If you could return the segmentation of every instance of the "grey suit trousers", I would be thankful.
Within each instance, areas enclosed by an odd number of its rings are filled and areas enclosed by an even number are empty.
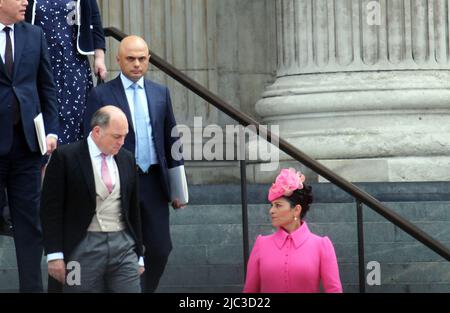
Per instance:
[[[74,250],[68,259],[69,269],[67,275],[67,282],[64,287],[64,292],[71,293],[102,293],[106,292],[123,293],[141,293],[138,259],[135,249],[135,242],[131,236],[125,231],[118,232],[88,232],[86,236]],[[73,264],[73,268],[69,268]]]

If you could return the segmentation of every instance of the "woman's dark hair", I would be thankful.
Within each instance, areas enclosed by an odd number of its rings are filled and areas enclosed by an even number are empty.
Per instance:
[[[300,190],[300,189],[295,190],[291,196],[287,197],[285,197],[288,202],[290,203],[292,209],[293,208],[298,204],[302,207],[300,218],[303,219],[308,211],[309,211],[310,205],[313,201],[312,187],[310,186],[304,185],[304,188]]]

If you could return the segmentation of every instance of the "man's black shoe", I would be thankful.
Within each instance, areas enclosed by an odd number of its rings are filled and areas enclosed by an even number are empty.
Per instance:
[[[13,236],[12,225],[11,223],[2,217],[0,215],[0,235],[5,236]]]

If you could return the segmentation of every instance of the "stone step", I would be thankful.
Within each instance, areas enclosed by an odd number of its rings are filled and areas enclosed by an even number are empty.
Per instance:
[[[237,205],[193,205],[184,210],[172,211],[172,222],[171,231],[175,248],[169,261],[178,264],[182,259],[189,264],[237,264],[242,263],[242,236],[241,207]],[[365,251],[367,259],[388,262],[408,262],[412,260],[419,262],[428,261],[441,261],[443,258],[370,209],[365,209],[364,219]],[[357,230],[354,204],[338,203],[336,204],[315,204],[308,213],[307,220],[311,230],[320,235],[329,237],[335,245],[336,252],[340,262],[357,262]],[[450,202],[393,202],[385,204],[445,245],[450,247]],[[251,247],[259,234],[269,234],[274,231],[267,216],[267,205],[249,205],[249,238]]]
[[[421,262],[399,263],[394,263],[384,262],[380,263],[381,275],[381,285],[398,284],[421,284],[435,282],[433,283],[450,284],[450,262]],[[345,263],[339,265],[340,274],[342,283],[347,284],[358,282],[358,263]]]
[[[189,264],[235,264],[241,262],[242,254],[242,228],[218,226],[211,228],[193,227],[187,226],[172,233],[172,238],[175,249],[170,259],[177,263],[181,262]],[[395,229],[388,224],[372,224],[365,228],[365,254],[368,259],[400,262],[413,260],[418,261],[439,261],[444,259],[424,245],[403,232]],[[311,224],[310,229],[316,234],[328,236],[334,244],[338,258],[343,262],[357,261],[357,246],[356,225],[344,224]],[[446,246],[450,248],[450,234],[448,223],[444,225],[429,223],[427,227],[420,227],[426,232]],[[259,228],[255,229],[251,227],[249,237],[251,247],[259,234],[271,234],[271,227],[265,229]],[[433,231],[429,229],[438,229],[443,227],[447,229],[441,233],[437,230]],[[219,235],[208,235],[216,231]]]
[[[174,249],[169,259],[168,269],[164,275],[159,292],[230,292],[241,292],[244,280],[243,273],[243,257],[241,204],[192,204],[183,210],[171,210],[171,228],[174,245]],[[366,286],[367,292],[447,292],[450,285],[450,263],[434,252],[370,209],[364,207],[365,263],[376,260],[381,265],[382,286]],[[344,201],[335,203],[319,202],[313,204],[307,218],[311,231],[320,235],[327,235],[332,241],[335,248],[345,292],[358,292],[358,259],[356,217],[356,207],[354,203]],[[450,201],[429,201],[389,201],[384,204],[450,248]],[[248,205],[250,250],[258,234],[269,234],[274,231],[268,216],[269,203],[265,203]],[[431,193],[422,193],[422,198],[430,198]],[[217,273],[218,277],[211,277],[212,273]]]
[[[235,224],[226,225],[222,224],[214,225],[173,225],[171,228],[172,238],[175,245],[234,245],[242,241],[242,226]],[[404,243],[415,242],[416,240],[392,224],[387,222],[368,222],[364,224],[364,239],[366,243],[389,243],[402,242]],[[311,223],[308,224],[311,231],[322,236],[328,236],[333,242],[348,243],[357,243],[357,236],[356,223]],[[414,224],[439,241],[450,241],[450,222],[419,222]],[[271,225],[258,225],[249,228],[249,236],[251,242],[260,234],[270,234],[274,231]]]
[[[241,292],[244,284],[244,276],[242,266],[225,265],[216,265],[194,266],[190,265],[180,266],[168,265],[167,270],[161,281],[158,292],[235,292]],[[417,262],[413,263],[381,263],[381,285],[377,286],[366,286],[366,291],[374,293],[381,292],[448,292],[450,285],[450,264],[447,262]],[[339,264],[341,281],[343,286],[344,292],[359,292],[358,277],[358,263]]]
[[[4,267],[0,265],[0,293],[15,292],[19,291],[19,285],[17,268],[16,266],[8,268],[9,267]]]
[[[222,285],[224,284],[216,285],[190,285],[186,285],[170,286],[164,285],[160,285],[157,290],[158,293],[188,293],[186,294],[193,293],[218,293],[223,294],[242,293],[243,288],[242,285]]]
[[[367,192],[375,198],[381,201],[388,202],[434,201],[450,201],[450,182],[417,182],[409,183],[401,182],[397,183],[356,183],[356,186]],[[235,184],[221,185],[189,185],[190,204],[241,204],[241,190],[240,183],[238,180]],[[354,198],[336,186],[328,183],[312,183],[315,203],[354,203]],[[248,191],[247,195],[249,203],[268,203],[267,194],[270,184],[247,184]]]
[[[434,282],[432,283],[405,283],[383,284],[380,286],[366,286],[366,293],[448,293],[450,289],[450,283],[442,283]],[[359,293],[359,284],[343,284],[344,292],[349,293]]]
[[[169,263],[157,292],[240,292],[244,281],[243,264],[242,223],[239,186],[194,186],[190,188],[192,201],[187,208],[180,210],[171,210],[171,231],[174,248],[169,258]],[[367,286],[367,292],[445,292],[450,290],[450,263],[408,235],[372,210],[364,207],[365,262],[376,261],[380,263],[382,274],[382,286]],[[329,184],[318,184],[314,191],[316,200],[306,218],[311,230],[319,235],[328,236],[333,242],[338,260],[345,292],[358,292],[358,252],[357,248],[356,207],[353,200]],[[413,184],[394,184],[368,184],[364,186],[385,199],[384,204],[422,229],[445,245],[450,247],[450,201],[447,197],[450,184],[444,183]],[[267,185],[249,185],[249,194],[253,195],[248,208],[250,250],[258,234],[271,234],[274,230],[269,221],[269,205],[266,199]],[[0,291],[14,291],[18,286],[18,281],[13,239],[0,236]],[[45,273],[45,258],[42,264]],[[205,197],[197,202],[199,196]]]
[[[169,264],[174,265],[243,265],[243,244],[239,242],[235,244],[223,245],[181,245],[174,242],[174,249],[169,259]],[[369,243],[365,242],[365,258],[367,262],[374,261],[392,263],[407,263],[413,260],[416,262],[444,262],[443,258],[419,242]],[[358,251],[356,243],[345,243],[334,241],[333,244],[340,264],[347,263],[353,263],[358,261]],[[450,247],[450,241],[442,241],[443,244]]]
[[[188,205],[187,208],[179,210],[171,210],[171,225],[177,225],[230,224],[242,224],[242,205]],[[440,221],[450,221],[450,202],[446,201],[428,201],[426,202],[384,202],[383,204],[405,218],[413,222]],[[356,205],[352,203],[313,203],[306,217],[307,222],[317,223],[336,222],[349,222],[351,223],[356,221]],[[249,224],[257,225],[270,223],[269,214],[270,204],[254,204],[248,205]],[[363,216],[365,222],[383,222],[387,220],[370,208],[364,206]]]

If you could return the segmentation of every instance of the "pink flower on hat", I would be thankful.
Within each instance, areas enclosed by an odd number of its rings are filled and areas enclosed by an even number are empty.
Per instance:
[[[293,167],[288,169],[282,169],[280,173],[277,177],[275,183],[273,183],[269,191],[268,199],[270,202],[283,196],[291,196],[295,190],[299,189],[303,189],[303,183],[305,180],[305,176],[301,172],[297,172]]]

